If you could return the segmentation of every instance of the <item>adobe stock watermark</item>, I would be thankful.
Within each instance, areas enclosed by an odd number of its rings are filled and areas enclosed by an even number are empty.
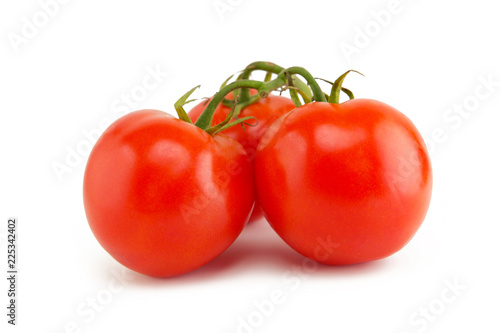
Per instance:
[[[293,293],[297,292],[305,280],[307,280],[318,268],[319,262],[324,261],[328,259],[336,249],[340,247],[340,243],[332,242],[331,236],[327,236],[326,240],[320,237],[316,238],[318,244],[314,252],[314,257],[317,261],[312,260],[308,258],[304,257],[299,265],[296,264],[282,274],[281,280],[283,287],[273,289],[266,298],[253,301],[253,310],[246,315],[237,317],[237,325],[235,331],[237,333],[252,333],[257,332],[260,327],[275,313],[277,309],[285,303]]]
[[[2,230],[1,232],[0,230],[0,247],[4,248],[8,247],[6,246],[7,242],[7,233]]]
[[[122,293],[129,284],[135,278],[129,269],[122,267],[121,269],[113,272],[113,278],[110,279],[106,287],[99,290],[94,294],[85,298],[86,299],[76,305],[74,318],[66,322],[60,330],[50,332],[53,333],[83,333],[86,327],[96,320],[99,314],[103,312],[105,308],[110,306],[116,296]]]
[[[61,9],[64,5],[68,4],[71,0],[41,0],[37,2],[39,7],[34,13],[28,17],[24,16],[20,18],[21,24],[19,30],[16,32],[8,32],[7,37],[15,53],[19,53],[21,46],[28,44],[32,40],[49,24],[51,20],[58,16]]]
[[[482,75],[478,76],[478,83],[471,93],[455,103],[444,111],[442,115],[442,125],[434,127],[429,137],[424,138],[430,156],[434,155],[438,146],[442,144],[448,140],[452,132],[458,131],[463,125],[465,121],[479,111],[482,102],[484,102],[489,99],[497,93],[498,87],[500,87],[500,82],[493,78],[493,73],[486,76]]]
[[[224,21],[227,13],[233,12],[236,8],[240,6],[243,1],[244,0],[214,0],[212,4],[213,7],[218,16],[221,21]]]
[[[478,83],[472,92],[443,111],[441,119],[442,124],[435,127],[431,130],[429,135],[423,138],[429,154],[431,158],[436,154],[438,147],[448,141],[453,132],[458,131],[469,118],[479,111],[481,104],[496,94],[500,83],[493,78],[493,73],[486,76],[481,75],[477,78]],[[392,186],[405,181],[412,175],[421,168],[421,162],[417,151],[413,151],[404,156],[398,156],[398,168],[396,173],[386,175],[387,180]]]
[[[350,42],[342,41],[339,46],[339,47],[347,62],[350,63],[354,56],[361,54],[363,50],[367,48],[382,32],[385,29],[390,25],[396,15],[402,13],[404,9],[404,5],[401,0],[390,0],[384,9],[378,10],[372,10],[370,13],[370,18],[363,26],[354,26],[354,34]],[[413,0],[406,0],[406,2],[410,2]]]
[[[229,162],[224,170],[221,170],[214,175],[214,183],[204,183],[204,188],[196,195],[192,199],[189,204],[184,203],[179,206],[179,210],[185,223],[188,224],[205,214],[205,209],[212,205],[213,205],[213,200],[217,195],[219,193],[223,192],[227,189],[231,182],[232,177],[239,175],[243,170],[242,166],[235,160]]]
[[[198,217],[203,216],[205,209],[210,206],[218,193],[227,189],[231,181],[231,178],[240,174],[243,170],[242,166],[237,161],[230,161],[225,169],[219,171],[214,177],[215,183],[205,183],[205,188],[196,195],[193,198],[188,204],[184,203],[179,206],[179,210],[185,222],[189,224],[193,219],[193,217]],[[254,139],[262,136],[266,130],[266,128],[261,128],[255,134],[240,142],[247,153],[246,161],[251,163],[255,160],[256,154],[256,147],[258,143]]]
[[[241,165],[237,162],[231,162],[226,166],[225,170],[221,170],[214,176],[215,184],[205,184],[206,187],[196,195],[193,198],[188,204],[183,204],[179,206],[179,209],[184,221],[189,224],[193,219],[193,217],[198,217],[203,216],[205,209],[212,203],[212,199],[221,191],[227,188],[230,182],[232,177],[239,175],[243,170]],[[274,135],[280,128],[284,129],[283,121],[275,121],[267,128],[264,126],[250,136],[240,142],[247,153],[246,161],[253,163],[256,157],[257,147],[259,145],[267,145]],[[255,139],[260,137],[260,141]]]
[[[408,321],[409,328],[401,331],[398,333],[412,333],[416,332],[421,333],[427,331],[430,326],[441,318],[457,300],[468,287],[464,285],[456,278],[452,280],[446,278],[443,283],[444,285],[439,294],[428,302],[420,306],[409,316]]]
[[[110,106],[113,115],[101,119],[96,127],[82,131],[82,138],[73,146],[65,145],[65,159],[52,161],[51,166],[55,175],[61,183],[64,179],[65,175],[70,174],[84,162],[89,155],[93,146],[104,131],[113,121],[138,107],[140,102],[143,102],[153,90],[157,89],[165,80],[168,74],[161,69],[159,64],[154,67],[150,66],[145,66],[145,74],[141,82],[133,86],[127,93],[123,93],[118,97],[114,99]]]

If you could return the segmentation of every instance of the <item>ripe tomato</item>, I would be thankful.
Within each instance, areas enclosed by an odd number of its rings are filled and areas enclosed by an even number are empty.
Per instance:
[[[270,125],[277,119],[284,114],[295,108],[295,106],[291,99],[282,96],[270,95],[267,97],[259,100],[255,103],[248,106],[241,111],[239,118],[254,116],[257,120],[257,126],[234,126],[221,132],[221,133],[230,137],[241,143],[248,155],[248,160],[253,162],[258,144],[262,136]],[[231,109],[221,103],[218,106],[214,114],[212,125],[216,125],[224,120]],[[204,101],[193,108],[188,114],[191,120],[195,122],[204,110],[208,104],[208,101]],[[250,218],[250,222],[260,219],[262,216],[262,212],[257,201]],[[250,92],[254,94],[255,90]]]
[[[397,110],[381,102],[365,99],[354,99],[341,104],[318,102],[307,104],[283,116],[272,125],[261,140],[255,162],[256,185],[259,199],[265,216],[275,231],[294,249],[308,258],[331,265],[352,264],[384,258],[401,249],[414,235],[424,219],[430,202],[432,182],[431,164],[422,137],[409,119]]]
[[[254,186],[252,166],[242,146],[231,138],[219,135],[212,136],[195,126],[157,110],[141,110],[129,114],[119,119],[108,128],[99,139],[89,157],[84,176],[84,204],[89,225],[100,244],[118,261],[131,269],[144,274],[157,277],[175,276],[195,269],[212,260],[226,249],[240,234],[251,213],[254,202]]]

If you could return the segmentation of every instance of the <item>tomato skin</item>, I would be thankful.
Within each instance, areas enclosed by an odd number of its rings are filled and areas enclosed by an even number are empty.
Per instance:
[[[270,125],[281,116],[294,109],[295,105],[291,99],[282,96],[270,95],[268,97],[259,100],[243,109],[238,117],[241,118],[252,116],[257,119],[257,125],[244,127],[237,125],[225,130],[221,133],[234,139],[241,143],[248,155],[248,159],[253,162],[255,158],[256,149],[262,136]],[[231,109],[223,104],[219,104],[215,111],[212,123],[214,125],[223,121]],[[193,122],[195,122],[207,106],[210,101],[204,101],[189,111],[188,115]],[[257,202],[250,218],[250,222],[260,219],[263,215],[258,202]],[[255,123],[255,120],[250,120],[249,123]],[[256,92],[252,90],[252,95]]]
[[[384,258],[400,250],[414,235],[424,219],[430,202],[432,183],[432,174],[430,160],[422,137],[409,119],[397,110],[381,102],[367,99],[354,99],[341,104],[317,102],[300,107],[277,120],[264,135],[258,148],[255,163],[256,184],[258,196],[265,216],[275,231],[294,249],[308,258],[330,265],[341,265],[359,263]]]
[[[242,146],[234,140],[220,135],[211,136],[197,127],[158,110],[141,110],[129,114],[117,120],[100,137],[89,157],[84,176],[84,202],[87,218],[93,233],[105,250],[126,267],[149,276],[164,277],[179,275],[193,270],[212,260],[226,249],[239,235],[248,219],[255,201],[252,164],[247,161],[247,156]]]

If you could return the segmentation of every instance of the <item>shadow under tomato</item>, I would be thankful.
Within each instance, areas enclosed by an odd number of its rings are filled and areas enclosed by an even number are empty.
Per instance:
[[[129,273],[134,275],[133,284],[142,285],[152,285],[168,283],[195,283],[230,277],[251,272],[256,273],[264,273],[281,272],[289,268],[295,263],[298,263],[303,257],[290,248],[281,240],[271,228],[265,220],[261,219],[246,226],[240,235],[228,249],[216,258],[207,264],[191,272],[179,276],[160,279],[150,277],[134,272]]]
[[[167,284],[184,284],[209,282],[213,279],[224,279],[249,273],[256,274],[276,274],[281,275],[297,266],[303,269],[310,269],[307,274],[319,277],[340,278],[342,277],[379,271],[388,263],[387,259],[364,263],[342,266],[332,266],[315,263],[299,254],[289,247],[272,229],[264,219],[248,224],[236,241],[223,253],[211,262],[196,270],[180,276],[160,279],[146,276],[135,272],[130,272],[135,275],[132,284],[143,286],[153,286]]]

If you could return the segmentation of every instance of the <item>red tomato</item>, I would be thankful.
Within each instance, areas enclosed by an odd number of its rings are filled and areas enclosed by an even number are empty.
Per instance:
[[[353,264],[384,258],[398,251],[412,238],[423,221],[430,202],[432,182],[431,164],[423,139],[411,121],[397,110],[381,102],[365,99],[356,99],[340,104],[318,102],[304,105],[277,120],[264,135],[258,148],[255,164],[256,185],[259,199],[266,218],[277,233],[294,249],[305,256],[316,261],[333,265]]]
[[[239,118],[251,116],[256,118],[258,122],[256,126],[244,126],[237,125],[225,130],[221,133],[230,137],[240,142],[247,152],[249,161],[253,162],[258,144],[262,136],[270,125],[277,119],[284,114],[296,108],[291,99],[282,96],[270,95],[266,98],[261,99],[255,103],[250,105],[241,111]],[[224,120],[231,109],[229,107],[219,104],[214,114],[212,125],[218,124]],[[204,110],[208,104],[208,101],[204,101],[193,108],[188,114],[191,120],[195,122]],[[259,220],[262,216],[262,212],[257,201],[249,221]],[[250,93],[255,93],[255,90]]]
[[[147,275],[158,277],[174,276],[191,271],[212,260],[226,249],[240,234],[251,213],[254,202],[253,168],[242,146],[233,139],[220,135],[211,136],[198,127],[156,110],[141,110],[129,114],[117,120],[101,136],[90,155],[84,175],[84,205],[89,225],[100,244],[118,261],[128,268]]]

